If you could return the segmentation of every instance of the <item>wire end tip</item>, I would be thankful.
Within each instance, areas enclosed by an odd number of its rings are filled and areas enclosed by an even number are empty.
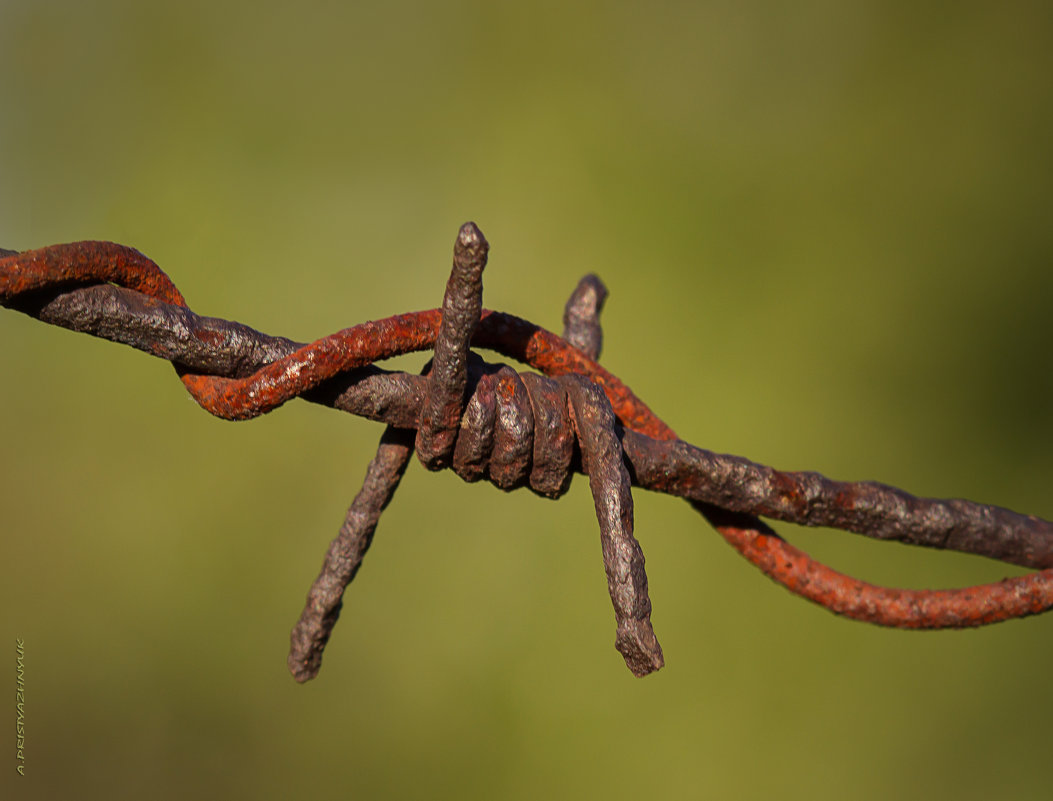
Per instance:
[[[489,245],[481,231],[475,222],[469,221],[460,226],[457,243],[461,247],[467,249],[481,248],[488,249]]]

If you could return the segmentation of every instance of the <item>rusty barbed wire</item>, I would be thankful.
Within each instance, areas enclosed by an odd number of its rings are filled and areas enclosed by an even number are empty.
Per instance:
[[[588,473],[600,526],[603,556],[618,626],[616,645],[635,675],[645,675],[665,663],[651,627],[643,554],[633,535],[631,484],[685,498],[751,563],[792,592],[849,618],[903,628],[975,627],[1053,608],[1053,522],[965,500],[923,499],[876,482],[838,482],[815,473],[781,471],[734,456],[715,454],[684,442],[616,377],[597,364],[603,335],[598,318],[608,292],[596,275],[583,278],[565,307],[563,338],[517,317],[481,308],[482,276],[489,244],[472,222],[460,230],[443,307],[360,324],[307,344],[266,335],[240,323],[195,315],[168,276],[137,250],[112,243],[82,242],[22,252],[0,250],[0,303],[49,323],[127,344],[171,362],[193,398],[212,414],[232,420],[250,419],[297,397],[388,423],[375,456],[291,636],[290,669],[300,682],[316,675],[347,586],[359,568],[379,520],[415,450],[427,469],[451,468],[466,481],[485,479],[507,491],[524,486],[545,497],[560,497],[574,472]],[[909,590],[880,587],[838,573],[784,542],[758,516],[810,526],[829,526],[875,538],[981,555],[1041,571],[1001,582],[954,590]],[[387,371],[372,364],[384,358],[431,348],[436,351],[423,376]],[[469,347],[487,348],[541,370],[545,377],[484,362]]]

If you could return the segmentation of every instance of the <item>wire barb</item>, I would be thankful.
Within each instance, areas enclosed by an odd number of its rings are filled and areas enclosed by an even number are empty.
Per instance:
[[[323,652],[341,612],[344,591],[356,574],[370,545],[381,514],[391,500],[413,453],[413,431],[388,426],[382,436],[375,456],[369,465],[363,485],[351,505],[338,535],[329,546],[321,572],[310,589],[304,610],[292,632],[288,666],[295,679],[301,683],[315,677],[320,669]]]
[[[631,485],[615,430],[615,418],[607,398],[597,386],[579,376],[568,376],[564,379],[570,401],[575,427],[579,435],[585,469],[588,473],[601,533],[601,541],[609,590],[618,623],[616,647],[635,676],[642,677],[664,666],[664,657],[650,622],[651,605],[642,549],[633,535],[633,505]]]
[[[579,282],[565,306],[563,318],[564,328],[562,338],[593,360],[598,360],[602,349],[603,338],[599,318],[608,294],[608,290],[599,277],[594,274],[587,274]]]
[[[507,491],[526,482],[539,494],[555,497],[569,485],[574,440],[564,433],[571,429],[581,443],[582,461],[589,478],[600,528],[603,559],[617,622],[616,646],[635,676],[644,676],[665,664],[652,628],[643,553],[633,534],[633,507],[630,481],[615,430],[615,416],[601,388],[574,373],[551,380],[472,360],[477,375],[470,414],[463,414],[470,340],[482,309],[482,275],[488,247],[475,223],[466,223],[459,233],[417,433],[417,449],[426,448],[430,457],[420,459],[429,470],[446,467],[453,452],[454,467],[469,481],[485,477]],[[296,680],[303,682],[317,675],[324,649],[340,612],[343,593],[357,571],[372,538],[380,513],[393,495],[411,452],[400,440],[393,445],[383,441],[338,538],[331,544],[322,571],[309,592],[307,605],[292,634],[288,664]],[[594,303],[575,322],[596,335],[590,342],[592,353],[598,352],[599,333],[598,306]],[[396,436],[389,426],[384,438]]]
[[[486,264],[489,245],[475,223],[469,221],[461,227],[455,244],[453,267],[444,296],[441,326],[436,341],[428,386],[417,430],[416,448],[419,460],[427,469],[437,470],[449,465],[463,409],[467,379],[467,360],[472,336],[478,325],[482,307],[482,273]]]

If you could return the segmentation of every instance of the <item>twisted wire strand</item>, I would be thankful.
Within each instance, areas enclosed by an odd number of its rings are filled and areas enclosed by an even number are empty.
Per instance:
[[[741,555],[787,589],[844,616],[888,626],[930,628],[975,626],[1049,610],[1053,602],[1053,522],[967,501],[915,498],[900,490],[871,482],[834,482],[816,474],[777,471],[738,457],[713,454],[685,443],[619,380],[570,343],[518,317],[482,309],[472,344],[517,359],[551,376],[579,374],[602,387],[621,425],[621,443],[637,485],[687,498]],[[373,368],[372,361],[434,346],[441,319],[440,309],[418,312],[357,325],[307,345],[264,335],[236,323],[193,315],[178,289],[156,265],[136,250],[111,243],[83,242],[18,253],[6,250],[0,260],[0,302],[46,321],[124,342],[174,362],[191,395],[211,413],[230,419],[245,419],[268,411],[298,395],[405,428],[416,428],[426,389],[423,378]],[[875,537],[978,554],[1045,570],[1005,581],[954,590],[902,590],[878,587],[836,572],[789,545],[755,516],[759,514],[807,525],[829,525]]]
[[[1033,568],[1053,567],[1053,522],[970,501],[917,498],[895,488],[871,482],[837,482],[814,473],[779,471],[740,457],[714,453],[678,440],[654,440],[625,427],[621,438],[637,486],[689,498],[736,511],[757,512],[776,520],[809,526],[825,525],[875,538],[974,554]],[[0,298],[0,303],[48,323],[124,344],[175,363],[188,372],[243,378],[305,346],[290,339],[267,335],[240,323],[195,314],[192,310],[107,283],[84,286],[51,288]],[[426,385],[424,377],[367,366],[344,371],[300,396],[307,400],[398,427],[415,428]],[[0,273],[0,289],[11,286],[6,273]],[[19,261],[8,262],[8,272],[19,270]]]

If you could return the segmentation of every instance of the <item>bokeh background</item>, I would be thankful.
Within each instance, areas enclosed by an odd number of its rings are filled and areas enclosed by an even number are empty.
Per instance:
[[[85,238],[137,246],[169,272],[194,309],[306,341],[359,321],[439,304],[458,224],[474,218],[492,242],[484,302],[558,330],[563,301],[582,273],[596,270],[609,286],[604,360],[689,442],[788,468],[893,483],[918,494],[969,498],[1053,518],[1049,346],[1053,250],[1050,197],[1053,162],[1053,14],[1045,3],[484,3],[60,2],[0,1],[0,247],[24,249]],[[844,621],[791,596],[748,566],[681,501],[637,492],[637,516],[667,668],[646,680],[632,679],[617,653],[588,486],[581,478],[558,504],[410,468],[353,588],[318,681],[299,687],[284,668],[288,631],[374,449],[380,426],[299,402],[250,423],[224,423],[197,409],[163,361],[1,311],[0,616],[6,653],[2,783],[23,798],[349,797],[358,798],[1048,798],[1053,616],[966,632],[904,633]],[[963,586],[1021,572],[994,562],[778,525],[788,539],[839,568],[895,586]],[[26,641],[28,778],[13,773],[14,637]]]

